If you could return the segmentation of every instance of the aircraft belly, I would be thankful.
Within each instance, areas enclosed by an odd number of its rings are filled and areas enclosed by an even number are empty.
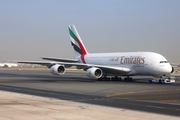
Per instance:
[[[138,75],[144,75],[149,74],[150,71],[149,70],[145,65],[135,65],[132,69],[137,72],[135,73]]]

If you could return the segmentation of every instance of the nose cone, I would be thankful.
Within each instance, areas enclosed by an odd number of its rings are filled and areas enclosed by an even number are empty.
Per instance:
[[[172,67],[171,73],[174,73],[174,67]]]
[[[164,71],[166,74],[170,74],[174,72],[174,68],[169,64],[166,64]]]

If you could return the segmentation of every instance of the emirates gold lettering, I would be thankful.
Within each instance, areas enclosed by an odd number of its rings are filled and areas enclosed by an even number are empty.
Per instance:
[[[128,57],[124,56],[123,56],[121,57],[120,58],[120,64],[144,64],[145,62],[145,57],[133,56]]]

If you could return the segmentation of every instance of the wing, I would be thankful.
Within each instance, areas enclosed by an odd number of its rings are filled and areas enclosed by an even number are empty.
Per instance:
[[[109,66],[101,65],[91,64],[77,63],[71,63],[61,62],[57,62],[57,64],[65,65],[74,66],[79,67],[77,68],[85,69],[85,70],[92,67],[96,67],[99,68],[105,73],[113,74],[118,75],[123,75],[128,73],[131,72],[131,69],[124,67]]]
[[[16,60],[6,60],[6,61],[14,63],[22,63],[29,64],[33,64],[46,65],[46,66],[52,64],[56,64],[57,62],[43,61],[30,61]]]
[[[77,59],[72,59],[60,58],[46,57],[42,57],[42,59],[47,60],[55,61],[60,62],[72,62],[72,63],[80,61]]]
[[[12,61],[7,61],[10,62],[24,63],[27,64],[35,64],[44,65],[48,67],[52,67],[51,66],[56,64],[63,65],[66,67],[75,66],[78,68],[86,70],[89,68],[94,67],[100,68],[104,73],[119,75],[123,75],[128,73],[131,72],[131,69],[124,67],[108,66],[103,65],[89,64],[79,63],[63,62],[47,61],[26,61],[10,60]]]

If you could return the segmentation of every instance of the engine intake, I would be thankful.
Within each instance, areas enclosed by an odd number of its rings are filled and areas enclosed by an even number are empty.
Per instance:
[[[50,72],[55,75],[63,75],[65,72],[65,67],[62,65],[61,65],[55,64],[57,65],[53,65],[50,69]]]
[[[101,69],[93,67],[88,69],[87,68],[86,74],[88,77],[93,78],[100,78],[101,77],[103,73]]]

